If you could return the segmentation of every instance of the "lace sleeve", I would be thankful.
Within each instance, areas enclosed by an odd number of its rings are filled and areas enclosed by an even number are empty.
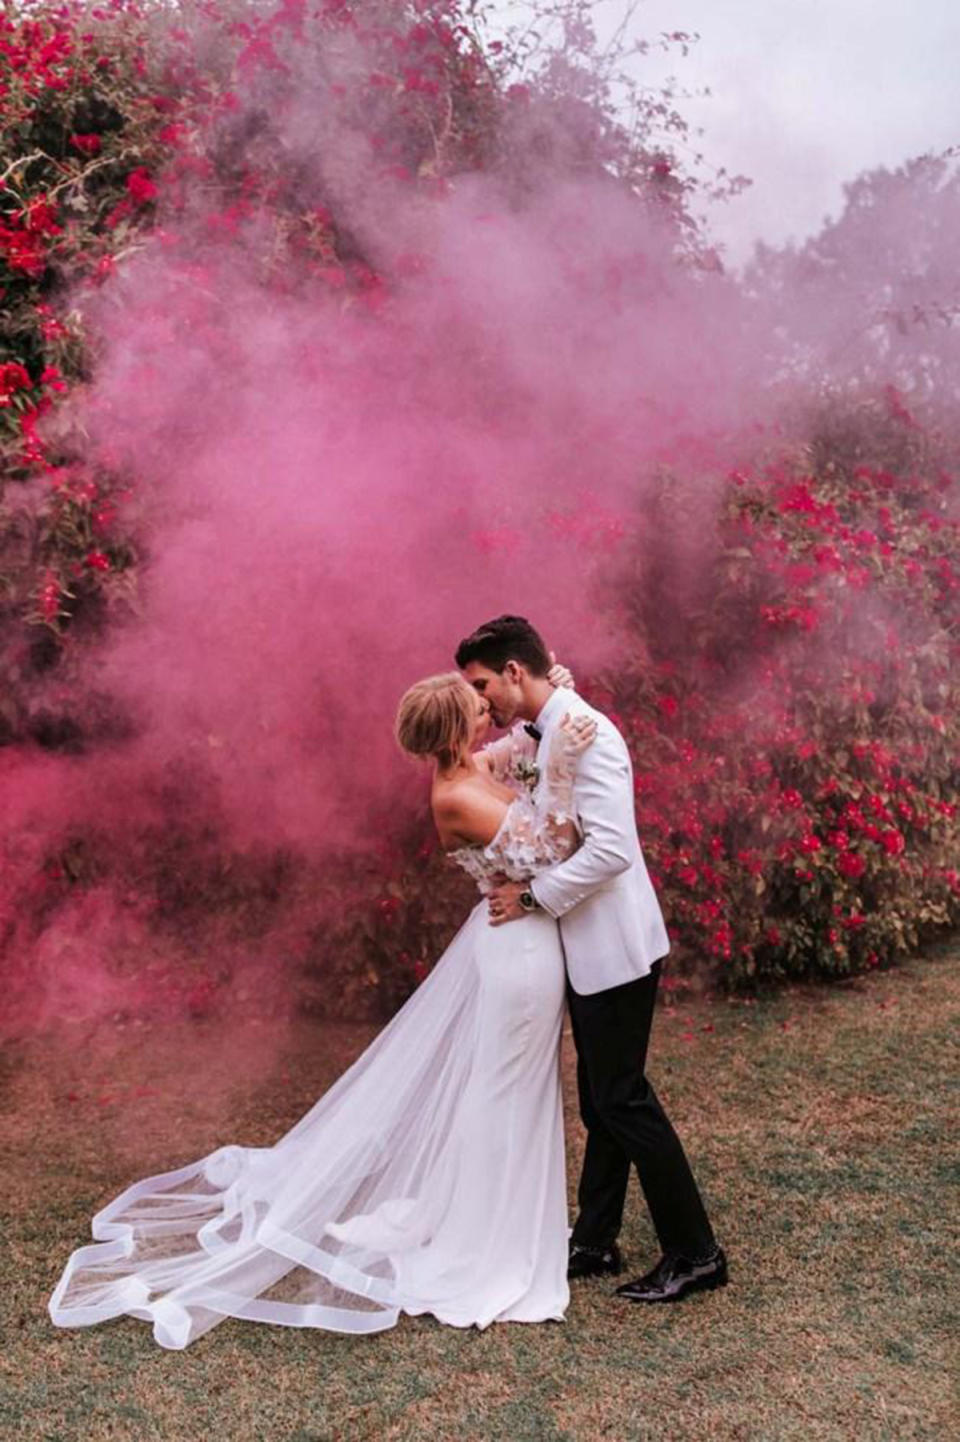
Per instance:
[[[540,816],[531,799],[521,794],[509,806],[497,834],[484,850],[485,858],[497,864],[497,869],[512,880],[524,880],[570,856],[579,844],[576,829],[571,820],[560,820],[554,815]]]
[[[576,762],[568,753],[566,737],[561,733],[552,738],[545,771],[533,797],[525,793],[518,796],[509,806],[497,833],[485,849],[485,855],[513,880],[525,879],[566,859],[578,848],[579,836],[572,811],[573,784]]]
[[[517,725],[510,732],[494,741],[488,743],[481,748],[479,754],[485,759],[492,777],[501,783],[518,785],[522,783],[522,773],[525,767],[532,767],[535,760],[537,746],[533,738],[526,733],[522,725]]]

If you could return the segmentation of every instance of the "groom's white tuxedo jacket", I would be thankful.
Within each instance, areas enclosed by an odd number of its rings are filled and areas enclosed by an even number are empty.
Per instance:
[[[567,713],[591,715],[599,729],[595,740],[579,758],[574,785],[574,811],[583,840],[579,849],[564,861],[537,875],[530,885],[539,905],[559,921],[569,980],[575,992],[586,995],[626,983],[647,974],[655,961],[669,952],[669,940],[657,898],[646,867],[637,833],[632,766],[625,741],[613,723],[570,689],[556,689],[535,721],[541,733],[537,760],[543,772],[553,729]]]

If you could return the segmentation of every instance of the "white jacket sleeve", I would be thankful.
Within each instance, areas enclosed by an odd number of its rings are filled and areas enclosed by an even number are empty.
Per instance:
[[[635,857],[637,841],[634,797],[630,762],[625,743],[612,727],[602,725],[597,738],[580,758],[574,785],[574,807],[583,840],[578,850],[566,860],[539,873],[530,885],[538,904],[549,914],[559,919],[612,877],[628,869]]]

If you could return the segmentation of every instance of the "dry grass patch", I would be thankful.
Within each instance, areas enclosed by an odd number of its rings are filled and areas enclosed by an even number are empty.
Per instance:
[[[757,1442],[942,1439],[956,1432],[949,1372],[955,1281],[947,1222],[957,1154],[949,1152],[960,977],[955,948],[840,990],[795,991],[750,1005],[715,998],[664,1007],[655,1026],[650,1069],[691,1154],[731,1261],[732,1286],[669,1309],[641,1309],[615,1300],[603,1280],[576,1286],[566,1323],[460,1332],[417,1318],[378,1338],[349,1338],[226,1322],[181,1355],[158,1350],[146,1325],[129,1319],[84,1331],[57,1331],[47,1321],[45,1302],[69,1251],[87,1239],[90,1214],[135,1177],[174,1166],[230,1140],[261,1146],[281,1134],[365,1045],[370,1028],[202,1022],[171,1027],[127,1027],[32,1041],[11,1049],[3,1061],[4,1237],[0,1431],[50,1442],[109,1439],[288,1439],[292,1442],[551,1442],[742,1439]],[[654,1239],[634,1188],[623,1239],[630,1271],[643,1269],[655,1255]],[[581,1151],[569,1037],[564,1055],[572,1191]]]

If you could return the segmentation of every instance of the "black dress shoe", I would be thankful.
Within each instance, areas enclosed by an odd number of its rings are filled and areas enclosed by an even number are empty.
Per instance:
[[[622,1269],[621,1254],[615,1242],[606,1247],[598,1247],[575,1244],[570,1245],[567,1277],[571,1280],[603,1274],[619,1275]]]
[[[727,1262],[722,1248],[718,1247],[712,1256],[700,1262],[694,1262],[679,1256],[664,1256],[649,1273],[616,1289],[616,1294],[634,1302],[666,1302],[678,1300],[692,1291],[713,1289],[728,1284]]]

